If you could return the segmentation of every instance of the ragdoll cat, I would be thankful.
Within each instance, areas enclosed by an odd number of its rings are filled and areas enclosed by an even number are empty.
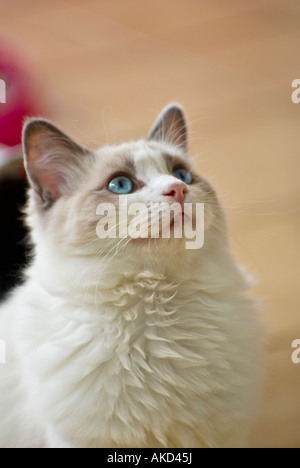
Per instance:
[[[187,129],[183,110],[177,105],[171,105],[162,112],[146,140],[105,147],[95,151],[81,147],[47,121],[30,119],[25,125],[23,137],[25,165],[31,186],[27,210],[27,223],[31,231],[34,254],[32,263],[26,272],[25,284],[16,289],[0,309],[0,337],[6,348],[6,364],[0,364],[0,446],[5,447],[237,447],[244,446],[259,403],[261,380],[261,329],[256,313],[256,304],[246,296],[250,281],[238,266],[230,250],[224,214],[213,187],[192,169],[188,153]],[[204,245],[198,249],[186,249],[186,238],[98,238],[97,227],[99,221],[98,206],[102,203],[111,203],[118,213],[120,199],[131,205],[138,202],[150,207],[152,202],[204,204]],[[118,222],[110,218],[110,227]],[[185,219],[184,209],[180,216]]]

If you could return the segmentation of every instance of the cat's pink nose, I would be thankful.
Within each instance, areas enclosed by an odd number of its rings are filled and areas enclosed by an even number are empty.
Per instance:
[[[182,206],[183,204],[188,190],[185,184],[183,183],[175,183],[171,185],[170,185],[166,191],[162,194],[165,196],[173,197],[176,201],[176,202],[181,204]]]

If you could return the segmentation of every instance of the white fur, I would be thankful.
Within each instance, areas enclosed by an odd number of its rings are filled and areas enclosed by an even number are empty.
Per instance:
[[[245,445],[247,436],[258,409],[260,390],[261,331],[254,302],[247,297],[248,279],[236,265],[227,243],[226,225],[220,214],[218,227],[207,232],[204,247],[198,251],[188,251],[163,240],[153,246],[132,244],[117,252],[113,250],[108,259],[100,254],[95,267],[94,257],[68,244],[42,224],[38,225],[35,209],[29,208],[36,248],[35,260],[27,272],[27,280],[0,309],[0,338],[7,342],[7,364],[0,366],[0,447],[239,447]],[[146,158],[147,143],[129,144],[136,149],[136,162]],[[143,171],[154,179],[157,172],[151,157]],[[61,209],[67,210],[71,201],[60,201],[51,216],[59,216]],[[212,209],[220,210],[218,206],[212,204]]]

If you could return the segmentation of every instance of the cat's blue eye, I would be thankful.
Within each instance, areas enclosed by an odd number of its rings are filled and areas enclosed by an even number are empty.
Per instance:
[[[178,167],[173,170],[173,174],[174,176],[188,185],[192,184],[193,180],[192,176],[189,171],[182,167]]]
[[[129,178],[125,176],[117,176],[110,181],[108,185],[108,190],[113,193],[120,195],[123,195],[132,193],[134,189],[134,185],[133,181]]]

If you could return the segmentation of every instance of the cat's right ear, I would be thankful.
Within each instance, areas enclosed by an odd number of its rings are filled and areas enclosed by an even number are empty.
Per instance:
[[[152,128],[148,136],[147,140],[153,140],[161,142],[166,142],[176,146],[182,150],[187,153],[188,149],[187,132],[187,127],[185,115],[182,107],[178,104],[174,103],[166,107],[160,114],[158,118]]]
[[[91,152],[80,146],[48,121],[40,119],[30,119],[24,124],[23,135],[23,143],[24,163],[29,182],[45,208],[50,206],[61,197],[70,193],[74,190],[86,162],[87,156],[91,156]]]

